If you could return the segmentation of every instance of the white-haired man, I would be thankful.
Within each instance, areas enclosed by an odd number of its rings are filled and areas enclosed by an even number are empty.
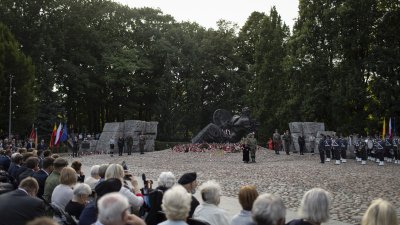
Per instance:
[[[96,185],[97,185],[100,179],[99,170],[100,166],[99,165],[95,165],[91,167],[90,174],[91,176],[87,178],[87,179],[83,182],[89,185],[92,190],[94,190]]]
[[[204,183],[200,186],[200,190],[203,201],[194,211],[193,218],[208,222],[211,225],[229,225],[229,220],[226,213],[223,209],[218,207],[219,203],[220,203],[221,189],[220,185],[216,181],[211,180]]]
[[[130,207],[128,201],[125,196],[124,196],[119,193],[113,192],[115,193],[110,193],[105,195],[99,199],[98,204],[98,219],[95,225],[127,225],[125,224],[132,225],[146,225],[144,221],[138,217],[134,215],[129,213]]]
[[[258,225],[284,225],[285,223],[286,209],[281,198],[275,195],[269,194],[263,194],[258,196],[253,205],[252,211],[253,217],[254,222]]]

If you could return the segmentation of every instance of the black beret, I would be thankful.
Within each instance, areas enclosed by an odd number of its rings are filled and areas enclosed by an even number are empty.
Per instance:
[[[103,181],[96,185],[95,190],[96,193],[98,198],[99,198],[104,195],[113,192],[119,192],[122,186],[122,182],[118,179],[114,178],[110,178],[110,179]]]
[[[188,184],[196,180],[197,176],[198,175],[194,172],[190,173],[186,173],[181,176],[178,181],[179,184],[183,185]]]

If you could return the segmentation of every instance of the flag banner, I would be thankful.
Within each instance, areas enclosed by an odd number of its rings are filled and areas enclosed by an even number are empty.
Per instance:
[[[62,135],[62,124],[60,123],[57,129],[56,134],[55,140],[54,143],[56,145],[59,143],[61,135]]]
[[[391,139],[392,137],[392,125],[391,118],[390,116],[389,123],[388,134]]]
[[[61,137],[60,138],[60,142],[63,142],[67,140],[68,136],[67,130],[67,126],[65,123],[64,125]]]
[[[386,124],[385,119],[384,117],[382,132],[382,139],[385,139],[386,133]]]
[[[57,128],[56,124],[55,122],[54,126],[51,136],[49,147],[51,148],[54,146],[55,136],[56,138]]]
[[[35,140],[36,136],[34,125],[32,125],[32,129],[30,134],[29,139],[31,139]]]

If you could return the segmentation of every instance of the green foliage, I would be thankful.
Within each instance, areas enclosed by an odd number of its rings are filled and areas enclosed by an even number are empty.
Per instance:
[[[100,132],[106,122],[122,121],[126,119],[153,120],[159,121],[158,133],[160,140],[188,140],[212,120],[212,113],[220,107],[237,113],[245,106],[250,106],[253,116],[260,121],[260,134],[269,136],[275,128],[282,130],[287,128],[287,123],[293,121],[324,121],[329,129],[346,133],[363,130],[377,130],[382,117],[395,116],[400,112],[399,89],[400,30],[397,24],[400,18],[399,4],[393,1],[381,0],[299,1],[299,14],[291,35],[276,9],[272,8],[268,14],[253,12],[240,30],[236,25],[224,20],[218,21],[218,29],[206,29],[195,23],[185,22],[176,22],[172,16],[163,14],[160,10],[148,8],[130,8],[108,0],[42,0],[38,1],[20,0],[1,0],[0,5],[0,19],[10,30],[4,30],[0,47],[0,86],[7,87],[9,72],[14,73],[17,87],[14,98],[18,109],[14,115],[16,132],[26,133],[32,122],[39,125],[39,135],[46,137],[50,135],[54,123],[66,122],[77,132]],[[0,89],[0,129],[4,131],[7,127],[7,88]],[[10,31],[18,42],[8,45],[11,36]],[[15,58],[11,64],[5,61]]]

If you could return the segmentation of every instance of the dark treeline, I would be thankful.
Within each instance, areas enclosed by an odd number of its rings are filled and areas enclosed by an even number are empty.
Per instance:
[[[8,132],[8,116],[9,76],[13,75],[13,133],[28,134],[32,123],[38,124],[40,134],[49,136],[55,122],[64,121],[77,132],[101,132],[104,123],[132,119],[159,121],[159,138],[163,140],[187,140],[212,120],[214,109],[223,108],[237,113],[245,106],[249,106],[253,115],[260,123],[260,134],[269,135],[273,129],[286,129],[289,121],[314,121],[325,122],[327,129],[345,133],[377,131],[384,116],[389,117],[400,115],[400,2],[391,0],[300,0],[298,17],[292,32],[283,22],[274,7],[268,14],[255,12],[250,15],[245,25],[240,28],[227,21],[219,20],[217,29],[207,29],[195,23],[176,22],[173,17],[151,8],[134,9],[106,0],[1,0],[0,5],[0,59],[0,132],[6,136]]]

